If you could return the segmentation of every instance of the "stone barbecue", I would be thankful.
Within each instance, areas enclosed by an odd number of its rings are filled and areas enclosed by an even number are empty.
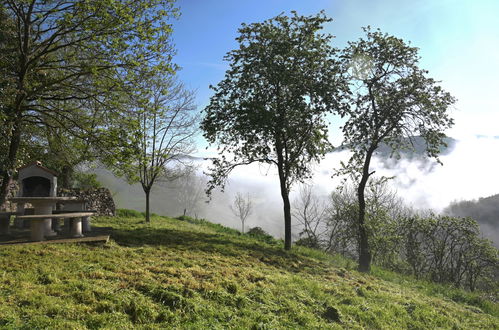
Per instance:
[[[18,179],[19,183],[19,188],[18,197],[55,197],[57,192],[57,174],[53,171],[42,166],[40,162],[33,162],[19,169],[19,175]]]

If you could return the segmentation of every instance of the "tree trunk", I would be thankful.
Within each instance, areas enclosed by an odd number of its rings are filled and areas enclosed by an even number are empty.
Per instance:
[[[11,180],[11,176],[7,173],[10,173],[6,170],[2,176],[2,180],[0,188],[0,210],[4,208],[4,205],[6,201],[9,190],[9,188]]]
[[[146,197],[146,206],[145,215],[146,223],[150,223],[150,189],[144,189],[144,190]]]
[[[366,206],[364,193],[365,185],[367,184],[361,182],[358,189],[358,196],[359,210],[358,219],[359,241],[359,271],[364,272],[370,272],[371,257],[366,226],[365,223],[365,212]]]
[[[70,166],[65,166],[62,168],[61,175],[61,187],[67,189],[71,188],[71,179],[73,175],[73,168]]]
[[[20,123],[16,123],[13,128],[12,135],[9,147],[9,152],[6,166],[5,166],[3,175],[2,176],[2,182],[0,188],[0,207],[3,206],[6,200],[9,190],[10,183],[12,179],[16,169],[16,165],[17,155],[19,148],[20,143],[21,135]]]
[[[280,182],[280,188],[281,194],[283,201],[284,214],[285,230],[285,242],[284,246],[285,250],[291,250],[291,211],[289,197],[289,193],[288,189],[286,185],[286,178],[284,173],[283,164],[280,162],[278,162],[278,170]]]
[[[366,205],[365,198],[365,188],[367,184],[369,178],[372,173],[369,173],[370,160],[375,149],[372,146],[366,154],[365,163],[364,161],[362,177],[357,190],[359,208],[358,217],[359,243],[359,263],[358,270],[362,272],[369,272],[371,267],[371,260],[372,258],[369,245],[368,238],[368,234],[365,222]]]

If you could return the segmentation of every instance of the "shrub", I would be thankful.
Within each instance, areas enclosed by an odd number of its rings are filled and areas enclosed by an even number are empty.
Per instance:
[[[135,217],[139,218],[143,217],[143,214],[140,212],[135,210],[127,209],[117,209],[116,212],[116,216],[121,217]]]
[[[75,172],[74,176],[73,177],[72,187],[74,188],[87,189],[91,189],[100,188],[102,187],[101,183],[97,180],[97,175],[93,173]]]
[[[464,287],[474,291],[478,286],[485,288],[487,281],[493,278],[496,274],[499,264],[498,250],[492,246],[490,241],[480,238],[479,227],[475,220],[468,218],[462,218],[432,215],[428,217],[410,217],[403,222],[401,227],[404,237],[404,245],[402,251],[402,257],[411,267],[412,273],[417,277],[427,278],[435,282],[444,282],[451,283],[458,287]]]
[[[248,230],[249,231],[245,234],[247,235],[257,239],[264,242],[269,243],[273,243],[276,241],[275,240],[271,235],[266,232],[260,227],[255,227]]]
[[[305,238],[301,238],[294,243],[297,245],[312,248],[316,249],[320,249],[321,247],[318,241],[313,237],[303,237]]]

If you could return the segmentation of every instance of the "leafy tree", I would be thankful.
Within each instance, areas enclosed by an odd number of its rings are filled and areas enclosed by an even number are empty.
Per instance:
[[[368,242],[368,231],[365,224],[366,210],[365,189],[373,172],[370,166],[372,157],[382,142],[392,149],[392,155],[396,155],[400,150],[412,148],[411,139],[417,134],[426,141],[426,152],[429,157],[437,157],[445,136],[444,131],[454,124],[448,113],[448,109],[456,100],[439,86],[436,81],[426,76],[428,72],[419,68],[417,48],[408,46],[403,40],[377,31],[373,32],[369,28],[365,28],[366,37],[349,44],[341,53],[343,71],[350,81],[351,89],[344,97],[351,99],[351,107],[340,113],[348,118],[342,129],[346,145],[353,154],[348,163],[344,164],[340,173],[353,175],[357,182],[358,212],[358,230],[360,239],[359,270],[366,272],[370,271],[371,253]]]
[[[8,31],[7,36],[0,37],[1,95],[0,103],[2,127],[0,147],[4,150],[6,157],[0,168],[2,183],[0,190],[0,205],[5,200],[8,184],[22,160],[20,150],[23,141],[29,140],[34,127],[62,127],[68,134],[79,137],[84,131],[95,129],[94,146],[109,149],[114,143],[131,139],[127,135],[129,125],[134,123],[123,110],[123,91],[133,89],[138,78],[137,69],[168,74],[175,69],[170,63],[173,50],[168,38],[171,33],[171,27],[165,20],[177,14],[172,0],[123,0],[95,1],[73,0],[65,1],[47,0],[2,0],[0,4],[0,31]],[[89,100],[99,105],[96,113],[88,105]]]
[[[196,109],[194,102],[194,93],[186,89],[183,84],[173,77],[161,77],[156,76],[143,80],[138,95],[131,95],[138,100],[136,111],[137,120],[139,124],[135,135],[139,137],[132,146],[132,157],[126,159],[130,151],[128,147],[124,149],[125,156],[116,154],[118,161],[108,156],[107,163],[117,173],[125,176],[129,182],[140,182],[146,197],[146,222],[150,222],[150,194],[155,182],[162,180],[173,180],[185,174],[185,158],[194,151],[194,145],[193,138],[198,130],[198,117],[195,113]]]
[[[238,192],[234,200],[232,205],[230,207],[235,216],[238,217],[241,222],[242,226],[242,233],[244,233],[244,228],[245,222],[248,216],[252,213],[253,205],[251,198],[250,197],[248,193],[246,196]]]
[[[236,39],[239,43],[239,48],[229,52],[225,58],[230,64],[230,68],[221,82],[214,88],[215,93],[205,111],[205,115],[201,126],[208,141],[219,145],[221,158],[214,159],[208,189],[208,193],[217,185],[223,186],[229,173],[236,167],[257,162],[277,166],[284,212],[285,232],[285,249],[291,249],[291,210],[289,198],[290,188],[295,181],[304,181],[310,174],[312,161],[319,161],[331,147],[327,139],[327,125],[324,119],[325,114],[336,109],[339,105],[337,96],[341,83],[338,77],[338,65],[333,57],[335,50],[330,45],[331,36],[319,33],[324,24],[331,21],[322,12],[315,16],[299,16],[295,11],[291,17],[280,15],[261,23],[243,24]]]

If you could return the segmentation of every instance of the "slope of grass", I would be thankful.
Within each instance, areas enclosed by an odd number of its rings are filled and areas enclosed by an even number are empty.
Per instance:
[[[407,328],[498,329],[499,325],[497,305],[480,300],[474,305],[453,302],[452,292],[442,289],[434,294],[425,284],[378,270],[374,271],[378,276],[361,274],[353,270],[353,263],[312,250],[298,247],[289,252],[283,251],[281,241],[265,242],[230,229],[203,221],[179,220],[162,217],[153,217],[151,225],[145,225],[142,218],[102,217],[94,220],[94,225],[113,227],[112,241],[105,245],[58,244],[31,246],[4,246],[0,248],[0,328],[30,329],[41,328],[173,328],[218,329],[227,328],[260,329],[291,328],[318,329]],[[462,297],[472,297],[467,293],[461,292]]]

